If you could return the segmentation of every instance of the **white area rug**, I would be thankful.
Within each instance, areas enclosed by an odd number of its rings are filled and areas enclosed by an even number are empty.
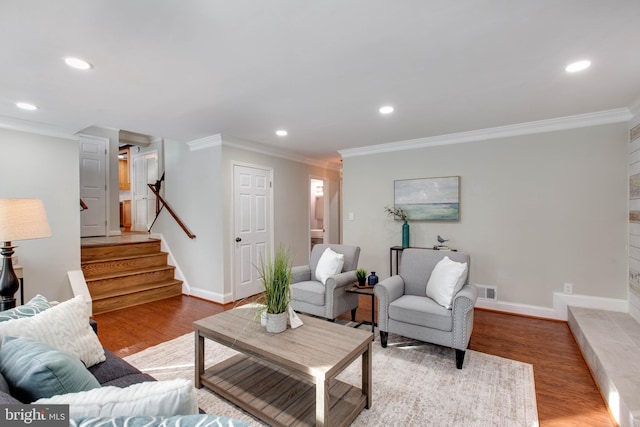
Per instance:
[[[410,341],[398,336],[390,335],[388,348],[382,349],[377,338],[373,345],[373,404],[371,409],[364,409],[352,425],[359,426],[537,426],[538,422],[532,365],[468,350],[462,370],[456,369],[454,351],[447,348]],[[129,356],[125,360],[159,380],[181,377],[194,380],[194,334],[187,334],[180,337]],[[265,425],[203,387],[198,392],[199,407],[208,412],[244,420],[256,425]],[[232,356],[237,352],[205,339],[206,367]],[[337,377],[342,380],[359,387],[361,383],[360,370],[360,358]]]

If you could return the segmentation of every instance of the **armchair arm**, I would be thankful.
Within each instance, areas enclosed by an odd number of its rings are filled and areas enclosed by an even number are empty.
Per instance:
[[[473,320],[474,308],[478,295],[478,289],[472,284],[467,284],[454,296],[453,303],[453,340],[452,347],[461,350],[466,350],[473,328]]]
[[[404,281],[401,276],[396,275],[379,282],[374,288],[374,292],[378,300],[378,325],[381,331],[388,332],[388,310],[389,304],[404,294]]]
[[[333,292],[337,288],[343,288],[350,285],[354,284],[357,280],[356,276],[355,271],[347,271],[349,272],[344,272],[328,277],[325,285],[328,293]]]
[[[355,271],[347,271],[331,276],[326,280],[325,287],[325,318],[333,319],[343,311],[344,305],[348,303],[345,301],[346,295],[346,289],[355,283],[357,279]],[[350,298],[357,298],[356,294],[351,294]]]
[[[290,283],[292,284],[304,281],[308,281],[311,280],[311,271],[310,266],[306,265],[302,266],[298,266],[292,267],[291,274],[291,279]]]

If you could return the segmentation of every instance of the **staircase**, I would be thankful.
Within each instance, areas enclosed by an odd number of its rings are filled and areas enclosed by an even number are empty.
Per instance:
[[[182,281],[174,279],[175,267],[167,264],[167,253],[161,251],[161,241],[156,239],[150,239],[138,242],[95,244],[81,247],[81,267],[92,298],[93,315],[158,300],[182,294]]]

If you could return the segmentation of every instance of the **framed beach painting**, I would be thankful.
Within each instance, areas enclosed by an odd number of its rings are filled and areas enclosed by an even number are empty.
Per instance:
[[[410,220],[447,221],[458,221],[460,217],[460,176],[443,177],[399,180],[394,180],[394,208],[402,208]]]

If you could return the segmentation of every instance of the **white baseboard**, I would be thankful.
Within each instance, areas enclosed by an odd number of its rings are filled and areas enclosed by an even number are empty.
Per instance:
[[[233,296],[231,293],[225,294],[221,294],[207,290],[199,288],[193,288],[193,287],[189,290],[191,291],[188,295],[193,296],[204,299],[210,301],[222,304],[226,304],[232,302],[233,302]]]
[[[555,311],[551,308],[515,303],[508,302],[483,299],[478,299],[475,307],[506,312],[513,314],[525,315],[529,316],[545,318],[555,318]]]
[[[588,296],[588,295],[567,294],[554,292],[553,297],[553,308],[529,305],[509,302],[478,299],[476,303],[476,307],[516,314],[558,320],[567,320],[567,306],[573,306],[629,313],[629,304],[627,300]]]

